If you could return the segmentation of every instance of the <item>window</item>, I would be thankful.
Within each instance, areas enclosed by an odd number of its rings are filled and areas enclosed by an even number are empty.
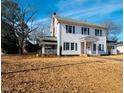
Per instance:
[[[71,43],[71,50],[74,50],[74,43]]]
[[[75,51],[77,51],[77,43],[75,43]]]
[[[82,34],[85,35],[89,35],[89,28],[83,27],[82,27],[81,31],[82,29]]]
[[[69,43],[66,43],[66,50],[69,50],[69,45],[70,47]]]
[[[103,44],[99,44],[99,51],[104,51],[104,45]]]
[[[69,46],[70,46],[69,42],[67,42],[63,44],[63,49],[65,50],[69,50]]]
[[[95,30],[95,35],[98,36],[102,36],[102,30],[96,29]]]
[[[68,32],[71,33],[72,33],[72,26],[69,26]]]
[[[75,26],[66,25],[66,33],[75,33]]]
[[[114,48],[116,47],[112,46],[111,45],[112,49],[116,49]]]
[[[93,51],[96,51],[96,44],[93,44]]]

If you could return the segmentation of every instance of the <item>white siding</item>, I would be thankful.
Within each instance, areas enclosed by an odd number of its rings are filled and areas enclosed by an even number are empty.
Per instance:
[[[52,18],[51,27],[50,26],[51,36],[55,36],[53,34],[53,28],[55,28],[55,33],[54,33],[57,38],[57,24],[58,22],[56,18]],[[54,19],[54,24],[53,22]]]
[[[61,24],[61,29],[56,30],[59,31],[61,30],[61,39],[62,51],[62,55],[79,55],[81,51],[80,52],[81,48],[80,50],[81,46],[81,43],[80,45],[79,39],[86,36],[87,35],[82,35],[81,32],[81,27],[83,26],[75,26],[75,34],[71,33],[66,33],[66,26],[65,25],[67,24]],[[100,39],[99,40],[97,43],[98,44],[104,44],[104,49],[105,51],[103,52],[99,52],[101,51],[97,52],[101,54],[106,53],[106,33],[105,30],[102,29],[102,35],[104,36],[95,36],[95,28],[89,27],[90,29],[90,36],[94,36]],[[66,42],[70,42],[77,43],[77,51],[73,50],[72,52],[72,50],[66,51],[68,50],[63,50],[63,43]],[[59,35],[57,34],[56,33],[57,37],[57,39]],[[57,40],[59,40],[58,38]]]
[[[123,53],[123,46],[117,46],[117,49],[119,53]]]

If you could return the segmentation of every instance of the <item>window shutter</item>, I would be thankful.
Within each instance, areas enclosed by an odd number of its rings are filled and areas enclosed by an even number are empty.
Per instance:
[[[75,43],[75,51],[77,51],[77,43]]]
[[[100,30],[100,36],[102,36],[102,30]]]
[[[88,30],[88,36],[90,34],[89,31],[89,27]]]
[[[75,33],[75,26],[73,26],[73,33]]]
[[[66,25],[66,33],[68,33],[68,25]]]
[[[82,32],[82,34],[84,34],[83,31],[83,26],[81,30]]]

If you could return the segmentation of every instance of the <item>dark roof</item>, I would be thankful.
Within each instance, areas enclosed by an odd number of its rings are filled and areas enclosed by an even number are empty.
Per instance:
[[[53,36],[43,36],[41,39],[41,41],[57,41],[57,38]]]
[[[109,46],[113,45],[117,45],[117,42],[115,41],[111,41],[110,40],[106,41],[106,42],[108,46],[111,45]]]
[[[110,43],[118,43],[116,41],[108,40],[105,42]]]
[[[61,23],[67,23],[76,25],[85,26],[97,27],[98,28],[106,29],[106,27],[102,25],[92,23],[80,21],[78,20],[65,18],[55,15],[53,16]]]
[[[40,45],[46,45],[44,44],[52,45],[56,45],[57,43],[57,38],[53,36],[43,36],[40,40]]]
[[[118,42],[117,45],[119,46],[123,46],[123,42]]]

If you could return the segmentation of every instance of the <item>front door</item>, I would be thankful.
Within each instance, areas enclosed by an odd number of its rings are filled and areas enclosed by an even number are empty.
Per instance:
[[[85,52],[83,51],[86,51],[86,55],[87,54],[91,54],[91,45],[92,43],[91,42],[87,42],[86,45],[86,50],[84,47],[84,42],[81,42],[81,54],[84,54]]]
[[[91,54],[91,47],[87,47],[87,54]]]

